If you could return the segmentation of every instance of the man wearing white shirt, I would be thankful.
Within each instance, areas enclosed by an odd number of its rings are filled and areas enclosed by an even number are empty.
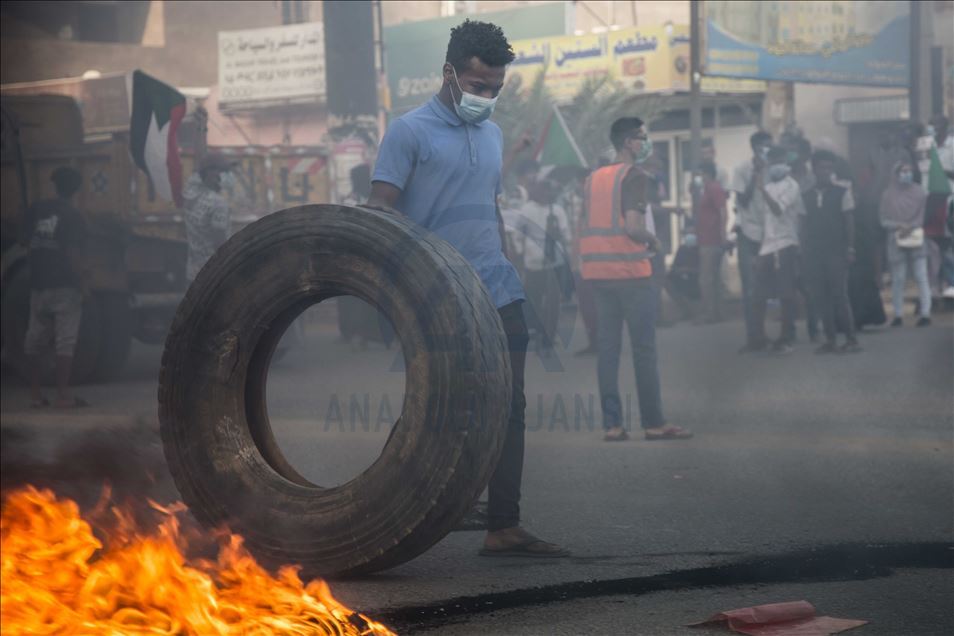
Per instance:
[[[772,144],[772,136],[765,131],[758,131],[749,138],[753,154],[751,159],[736,167],[731,188],[735,191],[736,233],[738,248],[738,265],[742,290],[743,306],[746,329],[746,342],[739,353],[757,352],[765,348],[765,343],[759,340],[760,336],[756,324],[754,306],[758,255],[763,235],[764,218],[768,214],[766,203],[759,186],[765,180],[766,160],[768,151]]]
[[[786,151],[779,147],[772,147],[767,156],[766,182],[761,180],[757,186],[763,197],[768,209],[763,220],[763,234],[756,267],[756,286],[753,302],[753,318],[755,330],[755,348],[766,349],[768,345],[764,326],[767,300],[770,296],[773,282],[781,305],[782,321],[780,336],[772,345],[772,351],[778,353],[791,353],[795,335],[795,283],[799,253],[799,218],[805,213],[800,186],[790,175],[790,168],[786,160]]]
[[[544,176],[528,184],[527,189],[528,200],[520,206],[515,232],[525,271],[525,287],[529,304],[530,324],[537,331],[538,344],[541,350],[548,350],[552,347],[559,315],[561,294],[560,273],[568,267],[566,246],[569,242],[569,224],[565,209],[555,202],[561,186]]]

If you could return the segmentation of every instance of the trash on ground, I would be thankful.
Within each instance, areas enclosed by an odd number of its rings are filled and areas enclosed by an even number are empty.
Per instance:
[[[751,636],[827,636],[867,624],[868,621],[817,616],[814,606],[806,601],[792,601],[730,610],[718,613],[703,621],[688,626],[694,627],[719,623],[724,623],[733,631]]]

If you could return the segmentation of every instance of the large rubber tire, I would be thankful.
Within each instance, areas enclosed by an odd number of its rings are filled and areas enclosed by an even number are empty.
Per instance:
[[[159,414],[165,454],[175,483],[197,519],[210,526],[224,525],[245,537],[249,549],[267,564],[300,563],[306,575],[332,576],[365,573],[395,566],[422,553],[453,529],[488,483],[502,448],[511,395],[509,359],[499,314],[467,261],[445,242],[412,226],[402,218],[369,209],[330,205],[310,205],[271,214],[234,235],[205,266],[183,299],[167,338],[160,374]],[[342,294],[357,296],[376,306],[395,326],[406,360],[406,396],[399,419],[379,458],[358,477],[339,487],[323,488],[302,477],[284,458],[271,431],[266,406],[266,378],[271,356],[287,325],[308,305]]]
[[[30,316],[30,296],[29,271],[24,267],[13,274],[5,286],[2,302],[3,359],[25,382],[29,382],[30,368],[23,347]],[[82,317],[72,364],[71,384],[82,384],[92,381],[104,337],[101,300],[97,293],[83,301]],[[55,381],[53,358],[52,353],[42,358],[41,381],[44,385],[53,385]]]

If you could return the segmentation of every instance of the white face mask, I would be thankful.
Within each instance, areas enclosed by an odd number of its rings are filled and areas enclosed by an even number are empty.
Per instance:
[[[452,70],[454,74],[455,82],[461,95],[460,103],[454,102],[454,108],[460,119],[467,123],[476,124],[480,123],[490,118],[494,110],[498,98],[485,98],[463,91],[460,86],[456,71],[452,65]]]

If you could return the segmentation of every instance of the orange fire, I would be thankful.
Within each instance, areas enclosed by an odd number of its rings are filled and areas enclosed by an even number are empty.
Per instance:
[[[115,529],[111,529],[105,548],[72,500],[58,498],[50,491],[27,487],[10,494],[4,502],[0,524],[0,634],[15,636],[86,634],[135,635],[233,635],[307,634],[376,635],[393,634],[383,625],[354,612],[334,599],[325,581],[315,580],[303,586],[296,567],[284,566],[273,576],[259,565],[242,546],[241,536],[227,534],[215,561],[199,559],[189,563],[180,547],[182,539],[176,514],[183,506],[164,508],[151,504],[165,516],[155,533],[138,533],[129,513],[112,507]]]

